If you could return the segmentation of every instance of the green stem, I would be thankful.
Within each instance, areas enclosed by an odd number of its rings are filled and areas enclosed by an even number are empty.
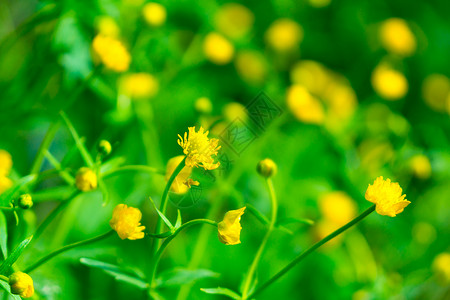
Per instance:
[[[276,196],[271,178],[267,178],[266,181],[269,194],[271,202],[272,209],[271,220],[268,229],[258,250],[247,274],[242,294],[242,299],[247,299],[247,295],[249,291],[251,283],[252,283],[254,274],[255,273],[263,253],[268,240],[275,226],[277,214],[278,206]]]
[[[15,208],[13,207],[0,207],[1,210],[15,210]]]
[[[271,278],[263,284],[254,292],[247,297],[247,299],[253,298],[264,290],[290,270],[297,264],[315,250],[324,244],[332,239],[359,222],[370,214],[375,210],[375,205],[373,205],[366,210],[357,217],[345,225],[341,227],[321,240],[299,255],[285,267]]]
[[[42,165],[45,155],[46,152],[50,146],[51,143],[60,125],[60,120],[53,122],[50,126],[39,148],[34,161],[31,169],[30,174],[38,174]]]
[[[0,275],[0,280],[1,280],[5,281],[9,283],[9,278],[3,275]]]
[[[197,224],[207,224],[212,225],[217,227],[217,222],[207,219],[196,219],[187,222],[182,225],[170,236],[166,239],[158,250],[153,258],[153,262],[151,271],[150,275],[151,281],[151,288],[153,288],[157,268],[162,255],[165,249],[172,240],[184,229]]]
[[[72,249],[78,247],[86,245],[100,241],[110,236],[115,232],[114,230],[110,230],[110,231],[96,237],[64,246],[61,248],[53,252],[42,258],[38,261],[24,270],[25,273],[29,273],[31,272],[54,257],[62,253]]]
[[[137,171],[144,172],[151,174],[164,174],[164,171],[151,167],[143,165],[128,165],[126,166],[120,167],[116,169],[108,171],[102,174],[102,178],[107,178],[118,175],[123,172],[133,171]]]
[[[33,241],[37,240],[43,232],[45,229],[51,222],[59,213],[61,211],[70,203],[72,199],[79,195],[80,191],[76,190],[67,200],[65,200],[59,203],[45,219],[38,227],[34,235]]]

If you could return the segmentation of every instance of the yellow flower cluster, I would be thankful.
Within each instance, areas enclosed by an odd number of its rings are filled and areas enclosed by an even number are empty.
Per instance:
[[[32,278],[27,274],[19,271],[18,271],[9,276],[9,284],[11,289],[11,293],[14,294],[21,296],[23,298],[30,298],[34,293],[34,287]]]
[[[142,212],[138,209],[133,207],[129,207],[124,204],[119,204],[114,208],[112,218],[109,223],[112,229],[116,231],[118,235],[122,240],[127,239],[131,240],[142,239],[144,236],[144,232],[145,226],[141,226],[140,222],[142,217]]]
[[[391,53],[403,56],[409,56],[415,53],[416,47],[416,39],[405,20],[397,18],[392,18],[383,22],[380,29],[380,33],[379,33],[381,42],[384,48]]]
[[[226,38],[219,34],[215,32],[210,32],[205,38],[203,44],[203,51],[207,59],[215,64],[220,65],[224,65],[230,62],[234,55],[234,46]]]
[[[189,137],[186,131],[183,138],[179,135],[178,143],[183,149],[186,156],[186,166],[193,167],[201,167],[207,170],[212,170],[218,168],[221,162],[214,163],[214,159],[213,156],[217,156],[218,150],[222,147],[218,145],[219,140],[214,138],[210,139],[208,137],[209,131],[205,132],[202,126],[197,133],[195,130],[195,127],[189,127]]]
[[[159,89],[159,84],[156,78],[150,74],[146,73],[135,73],[126,75],[121,79],[120,86],[124,94],[136,100],[152,97],[156,95]]]
[[[223,221],[218,223],[218,236],[220,241],[226,245],[235,245],[241,243],[240,238],[240,233],[242,228],[240,224],[240,220],[245,211],[246,207],[245,207],[235,210],[228,211],[225,215]]]
[[[408,90],[408,82],[405,76],[400,72],[393,69],[389,66],[382,64],[377,66],[373,72],[371,79],[372,85],[376,93],[382,97],[387,100],[398,100],[404,97]]]
[[[376,204],[376,211],[378,214],[393,217],[402,212],[406,206],[408,206],[411,202],[405,199],[406,195],[402,195],[402,189],[398,183],[393,183],[388,177],[385,181],[381,175],[374,182],[374,183],[367,188],[365,195],[366,200]]]
[[[0,149],[0,194],[9,189],[13,184],[13,183],[10,178],[6,177],[9,175],[12,168],[13,162],[10,153],[2,149]]]
[[[97,54],[103,64],[108,68],[114,71],[121,72],[128,70],[131,61],[131,57],[124,45],[117,39],[113,37],[99,34],[94,39],[92,44],[94,52]]]

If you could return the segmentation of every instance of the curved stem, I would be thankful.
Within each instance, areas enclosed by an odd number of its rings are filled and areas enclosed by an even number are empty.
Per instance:
[[[253,280],[254,273],[255,273],[261,258],[270,235],[275,227],[276,220],[278,207],[276,196],[271,178],[267,178],[266,181],[269,194],[271,202],[272,209],[271,220],[268,229],[258,250],[248,272],[246,277],[242,294],[242,299],[247,299],[247,295],[251,284]]]
[[[151,288],[153,288],[157,268],[162,255],[165,249],[171,241],[172,240],[184,229],[194,225],[201,224],[207,224],[212,225],[217,227],[217,222],[207,219],[196,219],[187,222],[182,225],[170,236],[166,239],[158,250],[153,258],[154,260],[151,271],[150,275],[151,281]]]
[[[102,174],[102,178],[107,178],[118,175],[123,172],[134,171],[138,171],[145,172],[151,174],[164,174],[164,172],[155,168],[143,165],[128,165],[126,166],[120,167],[114,170],[108,171]]]
[[[297,264],[315,250],[330,240],[337,236],[357,223],[366,217],[375,210],[375,205],[373,205],[366,210],[357,217],[348,223],[327,236],[312,246],[302,253],[300,254],[285,267],[271,278],[263,284],[254,292],[247,297],[247,299],[253,298],[260,293],[265,289],[290,270]]]
[[[0,275],[0,280],[2,280],[8,283],[9,283],[9,278],[3,275]]]
[[[39,148],[36,156],[33,162],[30,174],[38,174],[42,165],[45,155],[45,154],[51,143],[59,128],[61,124],[59,120],[57,120],[51,124],[45,135],[45,136]]]
[[[82,246],[96,242],[104,239],[110,236],[114,233],[114,229],[96,237],[64,246],[61,248],[53,252],[42,258],[38,261],[24,270],[25,273],[29,273],[31,272],[49,260],[58,255],[62,253],[72,249],[76,247]]]

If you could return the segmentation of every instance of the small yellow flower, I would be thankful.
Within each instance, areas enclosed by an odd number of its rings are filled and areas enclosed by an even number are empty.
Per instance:
[[[161,26],[166,20],[167,15],[166,8],[162,5],[158,3],[151,2],[146,4],[143,8],[143,14],[144,18],[149,25],[157,27],[157,26]]]
[[[371,81],[373,87],[376,93],[385,99],[390,100],[397,100],[405,96],[408,90],[408,82],[405,76],[401,73],[387,66],[381,65],[376,67],[372,74]]]
[[[264,177],[269,178],[277,174],[277,166],[275,162],[272,160],[267,158],[260,161],[257,166],[257,171],[260,175]]]
[[[94,39],[92,44],[95,52],[98,56],[103,64],[108,68],[114,71],[121,72],[128,70],[131,61],[131,57],[127,50],[122,43],[118,40],[112,37],[99,34]]]
[[[0,177],[1,175],[5,176],[9,174],[13,164],[12,158],[9,152],[5,151],[7,150],[0,149]]]
[[[173,192],[178,194],[182,194],[188,192],[188,187],[183,183],[188,179],[192,172],[192,168],[188,166],[185,166],[179,173],[175,178],[175,179],[170,189]],[[168,181],[176,168],[183,159],[185,157],[182,155],[171,158],[168,162],[166,168],[165,180]]]
[[[84,192],[92,190],[96,188],[97,188],[97,176],[94,171],[87,167],[81,167],[77,173],[76,178],[76,186],[79,190]]]
[[[34,292],[33,280],[32,279],[28,274],[18,271],[9,276],[9,282],[12,294],[20,295],[23,298],[28,298],[32,296],[33,296]]]
[[[326,90],[331,79],[331,72],[322,64],[318,62],[310,60],[302,60],[294,65],[290,71],[290,77],[292,82],[299,85],[303,86],[314,95],[321,97]]]
[[[295,117],[299,120],[306,123],[317,124],[323,124],[325,117],[324,109],[320,101],[309,93],[307,89],[302,86],[298,85],[294,85],[289,88],[287,95],[287,105]]]
[[[335,192],[330,192],[323,195],[319,198],[319,204],[322,214],[326,220],[337,225],[338,227],[344,225],[355,217],[357,212],[357,208],[353,199],[344,192],[340,191],[333,191]]]
[[[248,113],[246,107],[240,103],[236,102],[230,102],[225,105],[222,110],[223,115],[226,120],[231,122],[234,121],[238,118],[244,122],[248,119]]]
[[[275,50],[282,52],[291,50],[296,49],[299,45],[303,38],[303,28],[299,24],[292,20],[287,18],[283,18],[275,21],[271,25],[265,34],[265,39],[269,46],[271,46]]]
[[[25,209],[31,208],[33,205],[33,203],[31,195],[27,194],[23,194],[19,197],[18,202],[18,204],[20,208]]]
[[[214,138],[208,139],[209,130],[205,132],[202,126],[197,133],[195,130],[195,127],[188,127],[189,133],[189,137],[186,131],[184,135],[184,140],[179,134],[178,144],[184,149],[183,153],[187,156],[186,159],[186,166],[193,167],[201,167],[207,170],[211,170],[216,169],[220,166],[220,162],[214,163],[213,156],[217,156],[218,150],[222,147],[218,145],[219,140]]]
[[[328,6],[331,2],[331,0],[310,0],[308,1],[311,6],[317,8],[322,8]]]
[[[402,195],[402,189],[398,183],[392,183],[388,177],[385,181],[381,175],[374,181],[373,185],[369,185],[366,191],[365,196],[366,200],[376,204],[376,210],[378,214],[393,217],[402,212],[406,206],[408,206],[411,202],[405,199],[406,195]]]
[[[7,190],[12,187],[13,183],[12,180],[5,176],[1,175],[0,176],[0,194],[1,194]]]
[[[235,61],[235,66],[238,73],[241,78],[245,81],[251,84],[262,84],[266,78],[268,71],[267,63],[264,56],[260,53],[256,51],[250,50],[243,50],[237,54]]]
[[[109,36],[115,38],[119,36],[120,32],[120,30],[116,22],[112,17],[108,16],[100,16],[96,21],[97,27],[99,34],[103,35],[104,36]]]
[[[445,252],[438,255],[437,255],[433,261],[432,266],[434,272],[436,276],[440,283],[445,284],[446,284],[450,283],[450,253]]]
[[[416,39],[407,24],[405,20],[397,18],[392,18],[383,22],[383,23],[380,29],[380,38],[384,48],[388,51],[392,53],[404,56],[410,56],[415,52],[416,48]]]
[[[124,204],[119,204],[114,209],[112,218],[109,223],[112,229],[116,231],[121,239],[127,239],[131,240],[142,239],[144,236],[144,232],[145,226],[141,226],[140,222],[142,217],[142,213],[139,209],[132,207],[128,207]]]
[[[120,82],[120,86],[123,91],[123,93],[136,100],[140,100],[140,99],[152,97],[156,95],[159,89],[159,85],[158,81],[155,77],[150,74],[146,73],[136,73],[132,74],[129,74],[123,77]]]
[[[225,215],[223,221],[218,223],[218,236],[220,241],[226,245],[235,245],[241,243],[240,238],[240,233],[242,228],[240,222],[241,217],[244,213],[245,207],[235,210],[228,211]]]
[[[184,186],[185,185],[189,188],[191,188],[191,186],[199,186],[200,184],[199,182],[194,180],[190,178],[189,178],[184,182]]]
[[[234,47],[228,40],[218,33],[212,32],[207,35],[204,40],[203,47],[203,51],[206,57],[212,62],[218,65],[224,65],[230,62],[234,55]]]
[[[430,177],[432,170],[430,162],[427,156],[423,155],[415,155],[411,160],[410,164],[413,172],[416,177],[422,179],[427,179]]]
[[[227,36],[233,39],[238,39],[242,37],[249,32],[253,24],[254,20],[254,16],[251,10],[244,6],[240,4],[236,3],[227,3],[221,6],[214,18],[215,24],[218,30]]]
[[[98,152],[102,154],[103,155],[109,155],[111,153],[112,149],[112,147],[109,141],[105,140],[101,140],[99,143],[97,148]]]
[[[422,85],[422,96],[428,106],[432,109],[439,112],[445,112],[447,108],[450,104],[450,79],[444,75],[440,74],[432,74],[426,77]]]
[[[210,99],[206,97],[199,97],[195,102],[195,108],[198,112],[206,114],[210,114],[211,113],[213,108],[212,103]]]

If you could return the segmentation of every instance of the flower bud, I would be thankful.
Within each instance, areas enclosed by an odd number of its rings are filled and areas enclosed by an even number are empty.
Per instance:
[[[98,145],[97,149],[100,154],[106,156],[110,154],[112,150],[112,147],[109,141],[105,140],[101,140]]]
[[[18,202],[18,206],[23,209],[27,209],[32,207],[33,205],[33,203],[31,195],[27,194],[23,194],[19,197]]]
[[[273,160],[267,158],[265,159],[260,161],[257,166],[257,172],[262,176],[266,178],[272,177],[272,176],[276,175],[277,171],[277,166]]]
[[[96,188],[97,188],[97,176],[94,171],[86,167],[81,167],[77,173],[76,178],[76,187],[83,192],[92,190]]]
[[[34,293],[34,288],[32,279],[28,274],[18,271],[9,276],[9,282],[12,294],[20,295],[23,298],[27,298],[31,297]]]

